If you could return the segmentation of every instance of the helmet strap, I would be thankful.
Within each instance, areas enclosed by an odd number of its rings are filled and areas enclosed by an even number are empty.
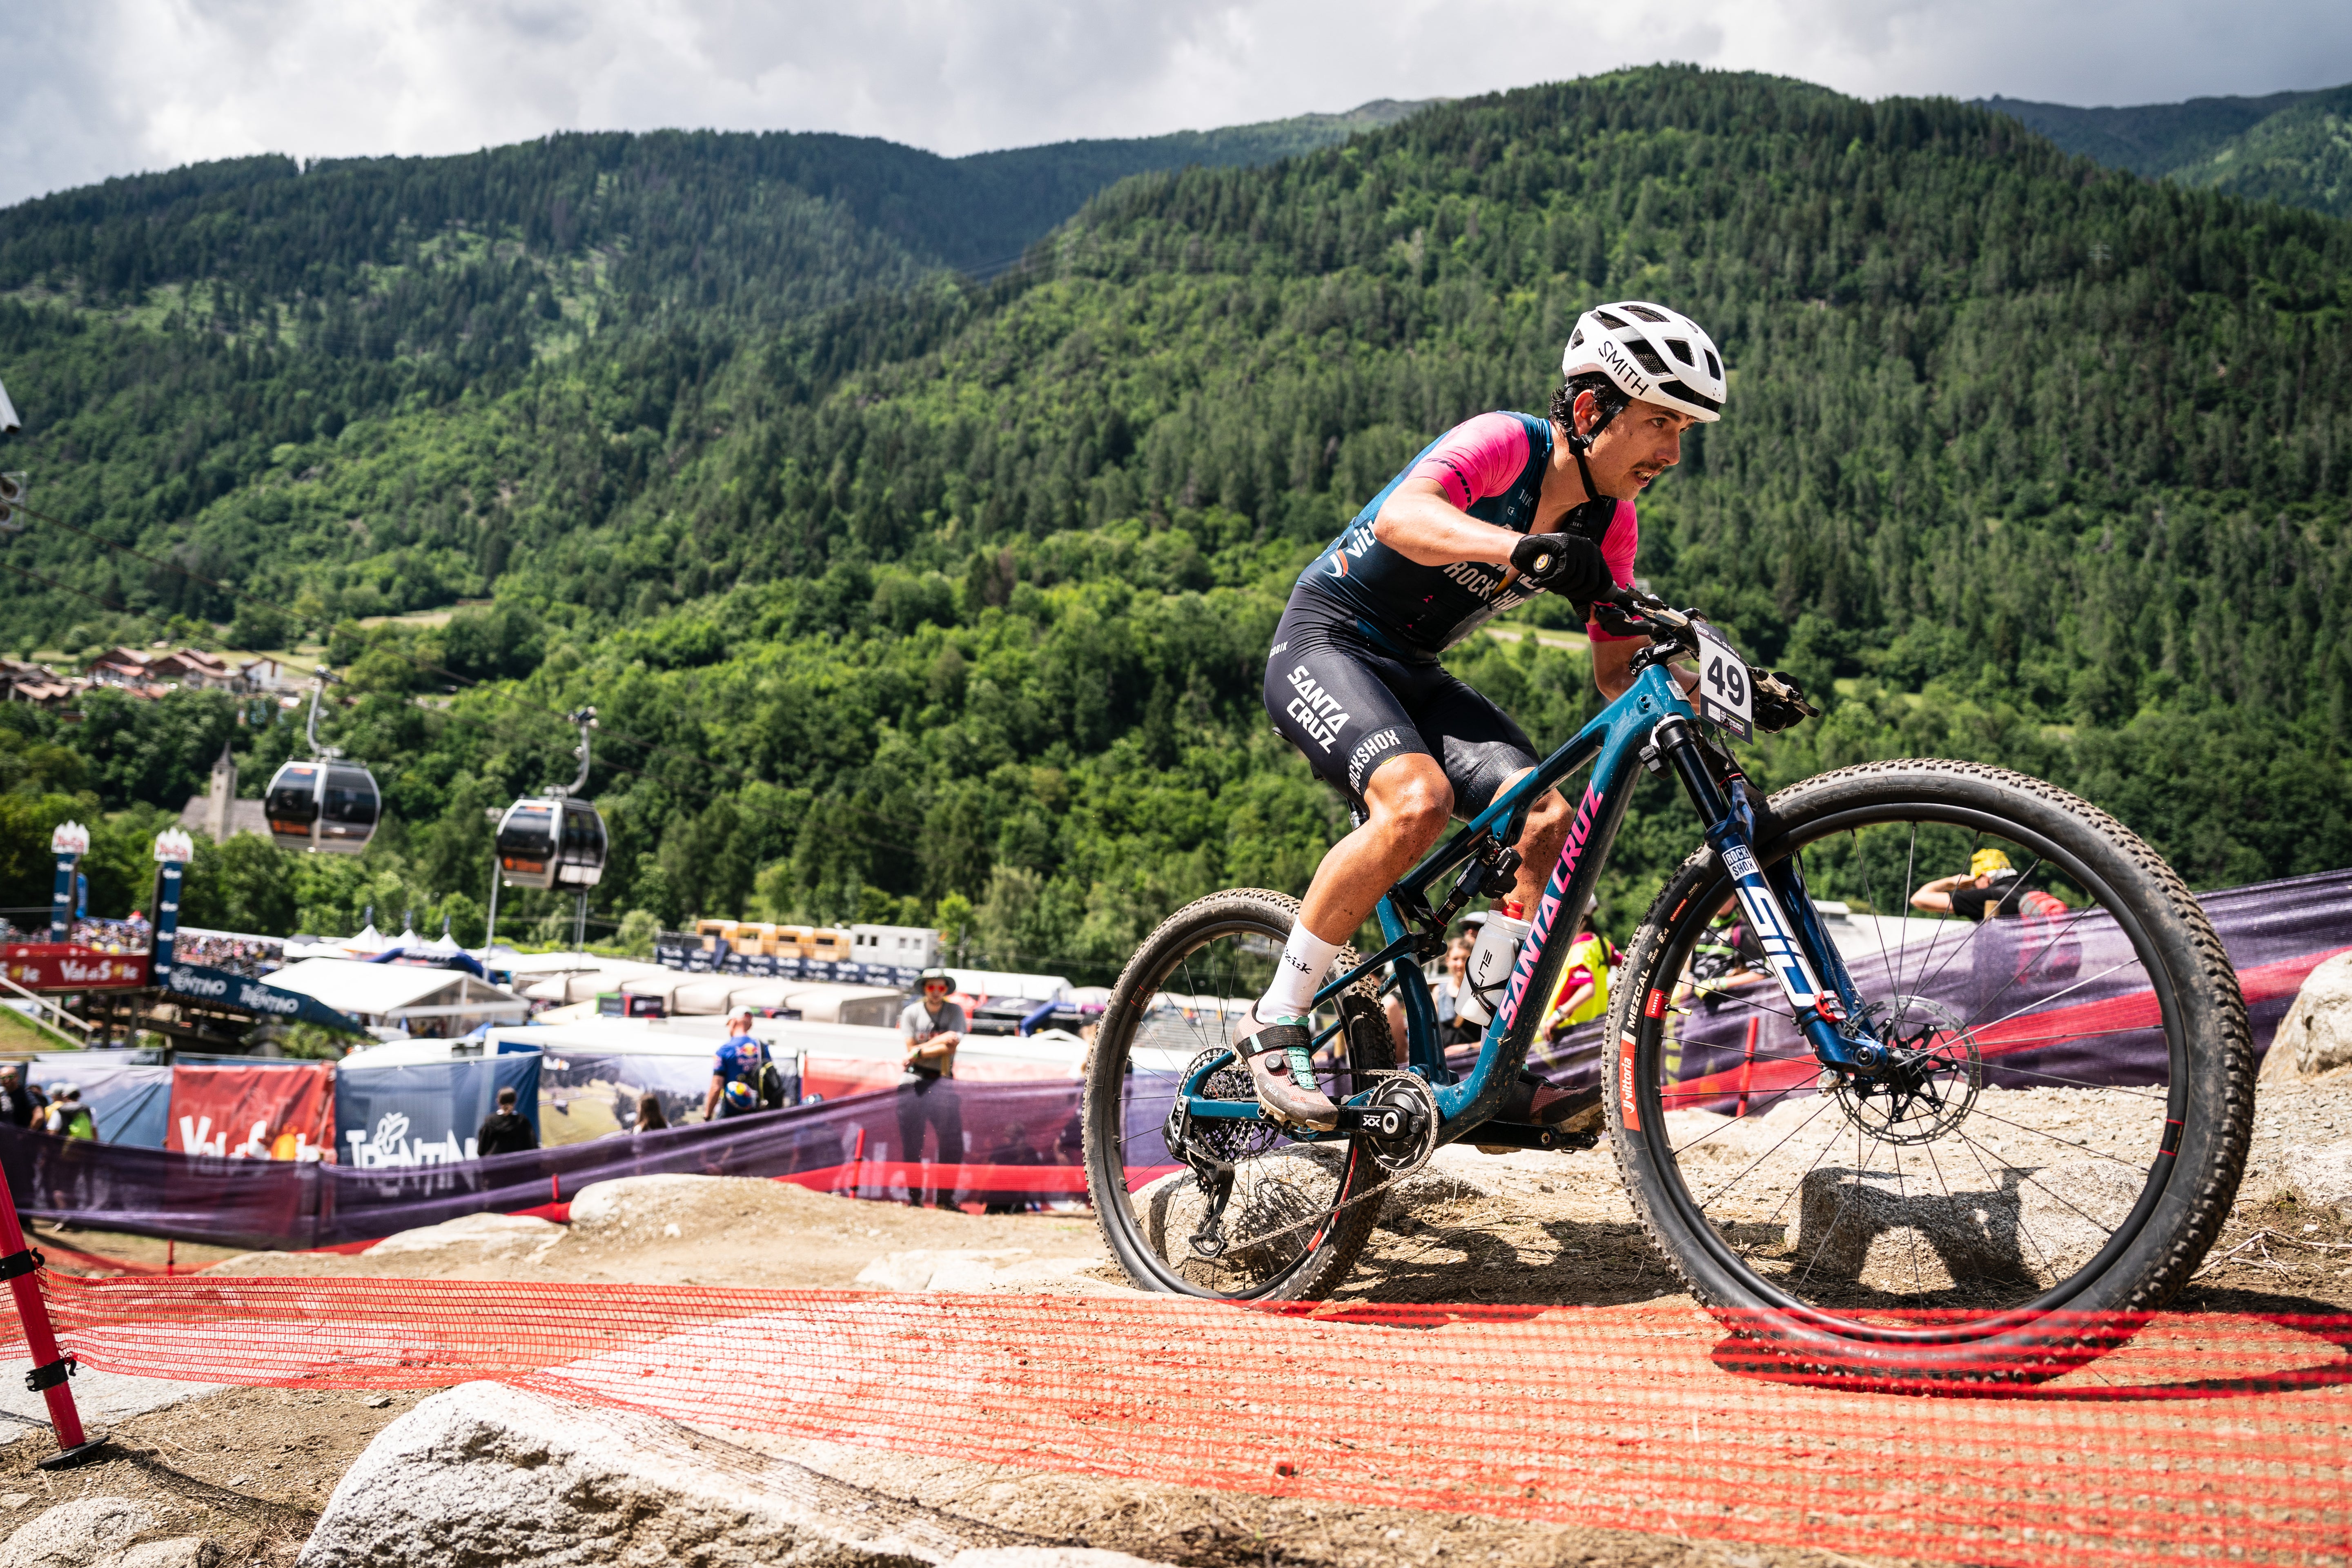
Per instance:
[[[1571,405],[1567,436],[1569,447],[1576,460],[1582,484],[1589,501],[1603,499],[1595,487],[1587,460],[1587,454],[1599,435],[1605,430],[1614,416],[1610,413],[1601,413],[1590,433],[1581,433],[1574,426],[1574,411]],[[1596,409],[1600,402],[1596,396]]]
[[[1588,500],[1592,501],[1603,499],[1596,488],[1585,456],[1591,440],[1591,437],[1576,436],[1572,434],[1570,444]]]

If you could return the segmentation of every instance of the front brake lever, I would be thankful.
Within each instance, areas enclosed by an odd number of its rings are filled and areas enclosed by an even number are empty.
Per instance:
[[[1807,719],[1821,717],[1821,710],[1799,690],[1784,681],[1777,671],[1758,670],[1750,668],[1751,685],[1759,692],[1792,705]]]
[[[1637,609],[1613,599],[1604,598],[1593,601],[1591,606],[1591,619],[1601,628],[1614,637],[1651,637],[1660,629]]]

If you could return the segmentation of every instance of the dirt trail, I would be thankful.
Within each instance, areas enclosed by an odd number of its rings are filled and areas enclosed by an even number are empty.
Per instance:
[[[754,1179],[646,1178],[589,1189],[574,1205],[572,1225],[484,1215],[394,1237],[363,1255],[240,1254],[213,1264],[222,1275],[378,1276],[816,1289],[1125,1290],[1088,1215],[982,1215],[864,1202]],[[1026,1531],[1188,1564],[1517,1563],[1775,1568],[1855,1562],[1849,1557],[1391,1510],[1345,1508],[856,1451],[717,1433],[733,1443],[775,1448],[905,1497]],[[1450,1149],[1391,1199],[1366,1258],[1340,1294],[1358,1301],[1604,1304],[1687,1300],[1634,1221],[1607,1147],[1583,1153],[1487,1155]],[[178,1510],[176,1528],[199,1530],[232,1548],[231,1561],[289,1563],[329,1489],[373,1433],[417,1397],[234,1389],[119,1423],[125,1457],[102,1468],[54,1478],[30,1470],[40,1440],[0,1449],[0,1529],[16,1509],[103,1492],[144,1497]],[[2229,1229],[2178,1308],[2261,1312],[2352,1310],[2352,1226],[2335,1212],[2302,1205],[2284,1182],[2294,1151],[2352,1137],[2352,1082],[2263,1086],[2249,1176]],[[163,1244],[69,1230],[61,1238],[88,1251],[161,1263]],[[218,1249],[180,1248],[183,1265],[218,1257]]]

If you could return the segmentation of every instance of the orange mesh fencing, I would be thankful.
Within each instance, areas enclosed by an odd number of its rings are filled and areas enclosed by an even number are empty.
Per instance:
[[[45,1280],[63,1340],[87,1364],[116,1373],[275,1386],[404,1388],[488,1378],[686,1421],[962,1459],[1360,1505],[1387,1505],[1895,1556],[1992,1564],[2351,1563],[2352,1319],[2165,1314],[2114,1352],[2042,1386],[1926,1397],[1733,1371],[1755,1359],[1710,1316],[1678,1305],[1558,1309],[1352,1305],[1260,1310],[1164,1298],[912,1295],[398,1279],[77,1279]]]

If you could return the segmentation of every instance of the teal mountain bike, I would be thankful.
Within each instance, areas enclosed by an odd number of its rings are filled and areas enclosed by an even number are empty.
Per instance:
[[[2179,878],[2129,829],[2049,784],[1989,766],[1919,758],[1829,772],[1766,800],[1750,787],[1727,743],[1748,733],[1756,675],[1705,618],[1633,593],[1603,612],[1650,638],[1627,692],[1393,886],[1377,907],[1383,947],[1338,958],[1311,1022],[1318,1079],[1342,1112],[1328,1132],[1265,1118],[1228,1044],[1234,1024],[1266,985],[1297,905],[1281,893],[1239,889],[1200,900],[1166,919],[1127,965],[1107,1007],[1087,1067],[1083,1124],[1090,1194],[1109,1249],[1139,1287],[1249,1302],[1319,1299],[1339,1288],[1368,1243],[1389,1184],[1448,1142],[1562,1151],[1594,1136],[1500,1121],[1643,769],[1679,782],[1704,838],[1667,880],[1628,946],[1599,1058],[1608,1141],[1641,1222],[1699,1300],[1813,1364],[1927,1376],[2049,1376],[2065,1363],[2033,1347],[2088,1343],[2167,1302],[2198,1267],[2232,1203],[2250,1141],[2254,1066],[2243,999],[2211,925]],[[1450,1067],[1423,970],[1469,900],[1508,889],[1529,803],[1589,766],[1573,824],[1473,1062]],[[1913,910],[1912,890],[1972,864],[1997,848],[2011,871],[1983,919]],[[1760,941],[1763,963],[1727,973],[1691,960],[1727,910]],[[1404,1059],[1399,1063],[1382,1003],[1392,993],[1403,1008]],[[1683,655],[1698,661],[1696,702],[1667,668]]]

